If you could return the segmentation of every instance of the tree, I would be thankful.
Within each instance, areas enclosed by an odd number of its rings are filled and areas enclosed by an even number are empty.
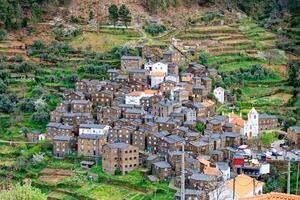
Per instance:
[[[119,10],[117,6],[113,4],[113,5],[110,6],[108,10],[109,12],[109,20],[111,20],[115,28],[116,23],[119,21]]]
[[[7,34],[6,30],[4,29],[0,29],[0,41],[5,39]]]
[[[295,87],[300,87],[300,61],[296,61],[289,64],[289,76],[288,80],[290,86],[291,85]]]
[[[47,111],[43,110],[40,110],[32,114],[30,119],[32,119],[30,120],[36,123],[44,123],[48,122],[49,118],[49,113]]]
[[[30,98],[27,98],[23,100],[20,104],[20,110],[24,112],[31,112],[35,111],[35,104],[34,100]]]
[[[0,81],[0,94],[2,94],[6,92],[7,88],[6,84],[1,80]]]
[[[207,66],[208,64],[207,56],[203,53],[201,53],[199,57],[199,63],[202,65]]]
[[[199,132],[203,132],[205,128],[204,124],[200,122],[196,123],[195,129]]]
[[[46,200],[47,198],[40,190],[31,186],[31,182],[28,180],[26,180],[22,186],[20,183],[16,183],[18,184],[12,186],[10,189],[6,190],[2,190],[0,193],[0,199],[3,200],[21,200],[25,199],[36,200]]]
[[[128,28],[128,24],[130,23],[132,19],[131,14],[129,10],[126,6],[127,5],[122,4],[120,7],[118,14],[119,16],[120,22],[121,20],[126,27],[127,28]]]
[[[35,21],[40,21],[42,17],[42,10],[39,4],[35,2],[34,4],[33,2],[31,13],[34,20]]]

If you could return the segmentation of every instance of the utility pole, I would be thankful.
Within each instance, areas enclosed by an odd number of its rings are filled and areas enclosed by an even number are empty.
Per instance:
[[[185,200],[185,168],[184,170],[185,166],[185,164],[184,151],[185,153],[184,148],[184,142],[182,142],[182,158],[181,162],[182,160],[181,165],[182,163],[181,170],[181,200]]]
[[[298,187],[299,183],[298,185],[299,181],[299,171],[300,163],[298,163],[297,173],[296,186],[296,195],[298,195]]]
[[[290,172],[291,168],[290,170],[291,166],[291,160],[289,157],[288,166],[288,170],[287,185],[287,194],[290,194]]]
[[[257,195],[255,193],[255,187],[256,189],[255,184],[255,178],[253,178],[253,196]]]
[[[236,178],[234,176],[233,183],[233,200],[235,200],[235,184]]]

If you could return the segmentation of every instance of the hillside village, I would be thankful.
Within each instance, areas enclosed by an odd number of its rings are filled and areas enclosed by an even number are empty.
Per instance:
[[[0,16],[0,200],[18,199],[47,200],[221,200],[299,200],[300,148],[300,102],[298,30],[296,9],[300,4],[273,1],[268,9],[267,2],[191,1],[146,0],[142,1],[113,0],[103,1],[78,0],[50,2],[44,1],[12,2],[0,0],[0,10],[4,17]],[[14,21],[9,19],[12,9],[15,13]],[[254,7],[258,9],[257,13],[252,12]]]
[[[178,73],[178,66],[184,59],[182,54],[175,50],[164,51],[162,60],[155,63],[151,61],[151,55],[127,56],[122,56],[120,70],[108,70],[108,80],[81,80],[75,83],[75,90],[64,90],[64,100],[50,115],[50,122],[47,126],[47,136],[53,143],[53,156],[59,158],[75,152],[89,159],[89,161],[81,161],[82,165],[89,168],[101,161],[103,171],[111,175],[126,174],[139,167],[147,168],[144,178],[154,182],[173,178],[174,187],[180,188],[184,179],[184,194],[186,199],[202,199],[233,198],[239,199],[262,194],[264,182],[270,171],[270,164],[266,161],[271,158],[272,154],[259,155],[255,153],[258,146],[249,142],[256,139],[262,131],[276,130],[279,124],[276,116],[260,113],[253,107],[245,120],[240,115],[229,113],[216,114],[216,107],[227,102],[232,95],[225,91],[222,87],[212,88],[212,81],[210,77],[217,76],[216,70],[208,69],[204,66],[196,63],[189,63],[184,72]],[[290,142],[297,145],[299,141],[299,134],[296,139],[293,135],[299,133],[299,127],[291,127],[288,132]],[[238,187],[244,183],[250,181],[248,189]],[[181,199],[182,193],[177,192],[174,199]],[[215,96],[208,96],[212,91]],[[233,186],[233,179],[237,187]],[[278,153],[275,157],[283,155]]]

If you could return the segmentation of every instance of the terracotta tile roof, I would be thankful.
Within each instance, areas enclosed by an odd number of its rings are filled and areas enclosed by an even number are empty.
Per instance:
[[[228,115],[229,119],[241,118],[240,117],[240,116],[234,113],[229,113]]]
[[[209,107],[214,105],[215,103],[213,101],[209,100],[205,100],[201,103],[206,107]]]
[[[209,164],[211,163],[207,160],[202,158],[198,158],[199,162],[207,166],[211,165]]]
[[[144,93],[143,92],[139,91],[134,91],[130,93],[129,92],[128,96],[140,96]]]
[[[245,123],[245,120],[244,120],[240,118],[235,118],[229,122],[236,125],[237,125],[241,127],[244,127]]]
[[[236,196],[237,194],[239,198],[245,197],[245,196],[253,191],[253,178],[244,174],[239,174],[235,179],[235,186]],[[233,179],[229,179],[231,180],[226,181],[225,186],[226,184],[226,187],[231,189],[232,191],[233,189]],[[255,184],[256,188],[260,187],[264,185],[264,182],[259,181],[255,180]]]
[[[300,196],[298,195],[294,195],[282,193],[274,192],[270,192],[272,193],[264,194],[260,195],[251,197],[243,198],[239,199],[242,200],[300,200]]]
[[[151,74],[149,75],[156,77],[160,77],[165,76],[165,72],[151,72]]]
[[[156,90],[145,90],[144,93],[149,95],[150,94],[154,94],[152,95],[158,94],[158,91]]]
[[[220,173],[221,173],[219,169],[212,167],[206,166],[204,169],[203,173],[209,175],[217,175],[215,176],[220,175]]]

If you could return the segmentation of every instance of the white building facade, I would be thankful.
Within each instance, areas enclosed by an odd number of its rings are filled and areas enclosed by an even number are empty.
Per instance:
[[[107,135],[109,131],[110,127],[111,126],[99,124],[80,124],[79,127],[79,135],[84,134],[90,134],[103,135]]]
[[[224,104],[225,100],[224,93],[225,95],[225,91],[222,87],[218,87],[214,89],[213,93],[215,97],[219,103]]]
[[[243,131],[243,135],[244,135],[250,138],[253,137],[257,137],[259,132],[259,115],[255,108],[253,107],[248,114],[248,119],[245,124]]]

